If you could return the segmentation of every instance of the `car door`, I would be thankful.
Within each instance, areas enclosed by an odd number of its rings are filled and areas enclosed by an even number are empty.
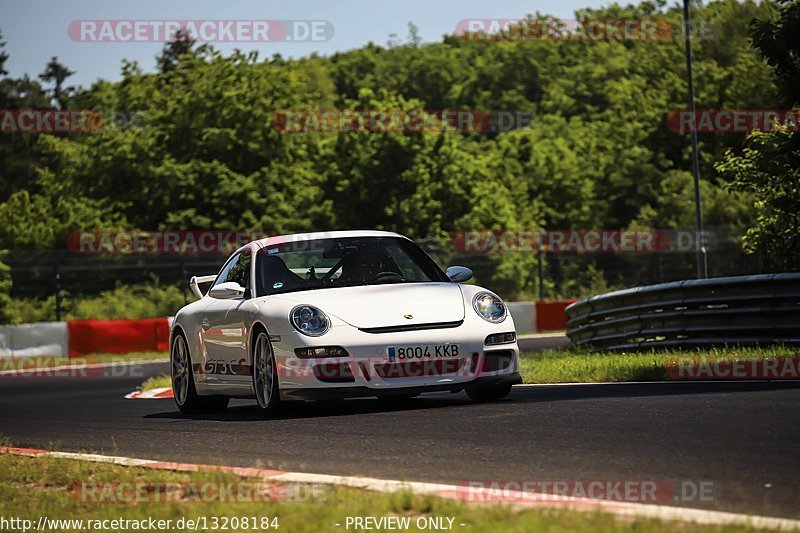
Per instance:
[[[223,381],[248,381],[250,373],[247,363],[247,333],[249,329],[249,319],[253,305],[251,301],[252,291],[250,276],[251,272],[252,255],[249,249],[245,249],[233,256],[225,266],[213,285],[229,282],[236,282],[246,289],[242,298],[228,299],[212,299],[203,312],[202,325],[206,355],[203,370],[206,382]]]

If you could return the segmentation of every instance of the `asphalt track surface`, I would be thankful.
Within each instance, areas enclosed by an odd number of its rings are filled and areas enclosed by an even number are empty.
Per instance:
[[[94,452],[151,459],[276,468],[282,470],[341,475],[355,475],[406,480],[457,483],[472,480],[684,480],[713,482],[713,501],[663,502],[669,504],[792,518],[800,518],[800,384],[790,382],[613,384],[516,387],[507,399],[493,404],[473,404],[464,393],[427,395],[402,403],[383,403],[369,398],[338,402],[289,404],[276,418],[262,418],[249,401],[233,401],[229,410],[186,418],[178,412],[171,400],[130,400],[123,398],[148,376],[167,372],[167,365],[160,363],[90,372],[72,377],[0,377],[0,434],[18,446]]]

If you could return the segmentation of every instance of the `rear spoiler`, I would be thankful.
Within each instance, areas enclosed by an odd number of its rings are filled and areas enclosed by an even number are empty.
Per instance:
[[[205,276],[192,276],[190,280],[189,286],[193,294],[199,298],[203,298],[203,294],[200,289],[198,285],[201,283],[209,283],[215,280],[218,275],[209,275]]]

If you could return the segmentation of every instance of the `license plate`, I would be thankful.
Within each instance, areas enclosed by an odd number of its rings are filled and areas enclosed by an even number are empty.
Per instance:
[[[418,345],[396,346],[388,347],[388,353],[390,362],[397,362],[415,360],[438,359],[458,358],[461,354],[460,345],[456,344],[438,344],[436,345]]]

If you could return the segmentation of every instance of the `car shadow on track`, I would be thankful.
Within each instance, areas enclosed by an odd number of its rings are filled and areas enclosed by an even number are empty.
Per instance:
[[[464,395],[443,396],[437,395],[396,401],[380,400],[373,398],[352,399],[328,401],[300,401],[284,402],[276,414],[266,415],[260,413],[251,400],[246,404],[238,402],[221,411],[205,411],[189,415],[174,411],[144,415],[145,418],[204,420],[226,421],[267,420],[284,420],[386,413],[475,405]]]
[[[143,418],[231,421],[264,420],[284,420],[386,413],[432,409],[463,408],[491,409],[500,406],[507,408],[516,404],[520,406],[533,403],[588,400],[602,398],[628,398],[662,396],[683,396],[705,394],[762,392],[800,388],[800,381],[744,382],[728,381],[724,382],[681,382],[570,384],[516,387],[506,399],[490,404],[478,404],[469,400],[465,394],[436,393],[405,400],[380,400],[372,398],[329,401],[285,402],[277,413],[270,415],[261,414],[250,401],[238,401],[223,411],[209,411],[188,415],[175,411],[147,414]]]

